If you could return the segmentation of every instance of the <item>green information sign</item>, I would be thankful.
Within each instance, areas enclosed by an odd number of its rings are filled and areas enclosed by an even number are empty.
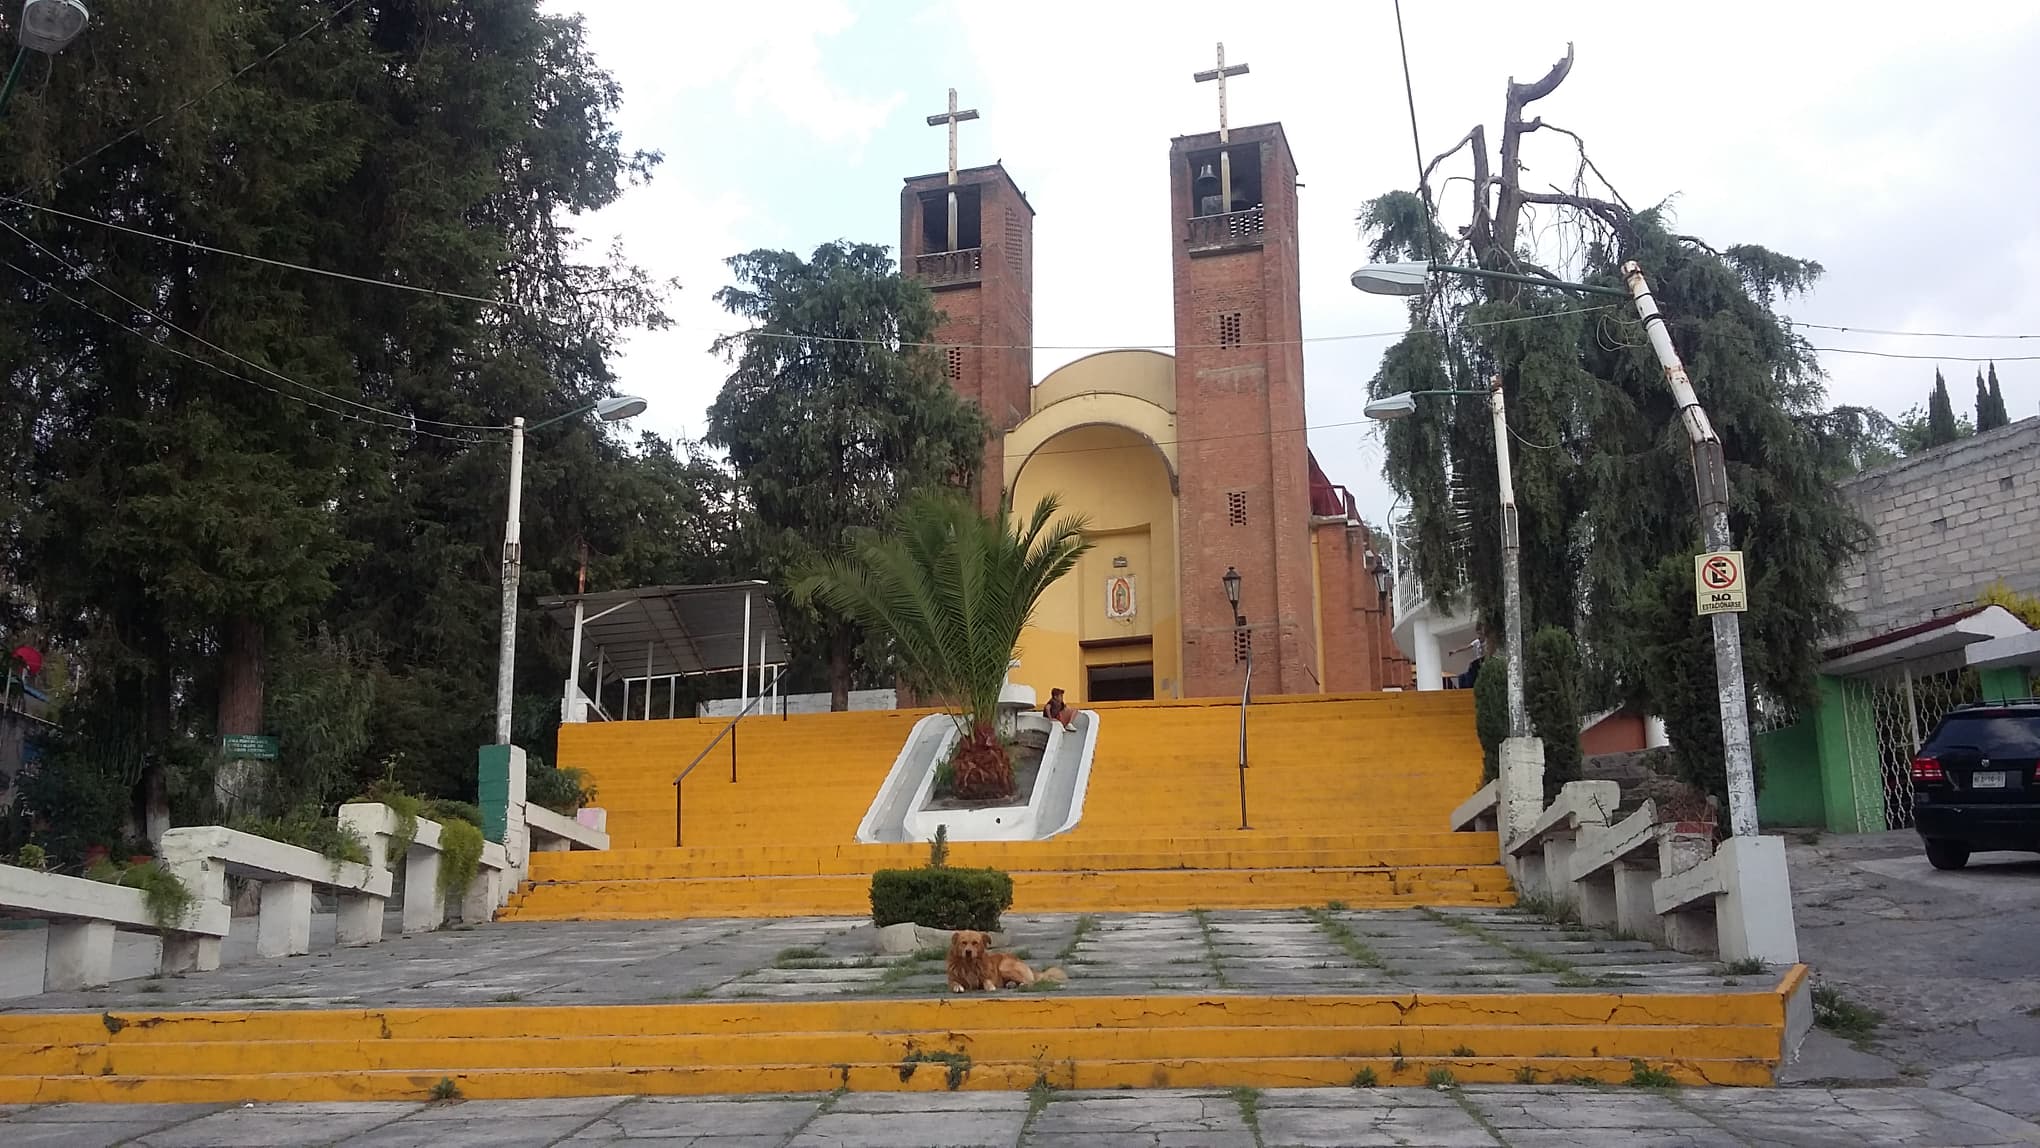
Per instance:
[[[237,734],[223,736],[221,740],[222,755],[230,759],[244,760],[251,759],[276,759],[280,756],[277,738],[265,735]]]

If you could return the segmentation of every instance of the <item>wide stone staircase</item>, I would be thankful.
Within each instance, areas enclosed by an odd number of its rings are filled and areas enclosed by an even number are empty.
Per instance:
[[[1050,841],[954,844],[951,864],[1001,866],[1016,877],[1009,947],[1070,977],[1047,992],[951,996],[938,951],[880,955],[867,915],[871,871],[927,863],[925,845],[857,845],[854,832],[921,711],[746,719],[739,728],[733,782],[729,743],[716,745],[684,787],[677,848],[673,780],[725,723],[677,720],[567,726],[560,759],[588,770],[609,813],[613,852],[539,853],[503,924],[436,932],[282,968],[251,965],[0,1010],[0,1104],[66,1101],[310,1101],[957,1089],[1443,1085],[1468,1082],[1769,1084],[1798,1025],[1804,968],[1730,968],[1517,911],[1493,833],[1445,833],[1449,810],[1480,783],[1470,692],[1275,699],[1251,708],[1246,830],[1241,828],[1236,703],[1106,704],[1080,825]]]
[[[1256,704],[1249,710],[1248,828],[1241,829],[1237,702],[1101,705],[1097,749],[1079,826],[1050,841],[955,844],[951,864],[996,866],[1014,874],[1016,912],[1056,912],[1289,907],[1338,901],[1357,907],[1506,904],[1514,900],[1491,834],[1445,833],[1446,813],[1478,785],[1479,757],[1467,693],[1287,699]],[[925,845],[857,845],[854,832],[921,711],[752,718],[739,727],[733,783],[728,742],[717,746],[686,781],[676,830],[673,779],[724,723],[688,720],[571,726],[562,731],[561,762],[587,769],[609,814],[612,852],[535,854],[530,882],[503,914],[514,920],[854,915],[866,912],[871,871],[926,863]]]

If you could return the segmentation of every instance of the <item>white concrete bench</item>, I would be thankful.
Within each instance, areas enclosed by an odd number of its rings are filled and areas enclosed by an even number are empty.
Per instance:
[[[1543,811],[1526,834],[1503,844],[1505,861],[1511,861],[1519,886],[1530,892],[1569,896],[1566,877],[1571,871],[1571,860],[1577,835],[1584,829],[1606,827],[1609,815],[1620,803],[1620,786],[1614,781],[1575,781],[1564,786],[1555,801]]]
[[[1653,910],[1665,921],[1668,944],[1683,952],[1717,952],[1725,962],[1754,958],[1773,964],[1796,964],[1798,953],[1784,843],[1782,837],[1730,837],[1713,855],[1686,869],[1659,878],[1652,885]]]
[[[405,857],[402,932],[408,935],[436,930],[446,922],[448,912],[439,881],[442,830],[438,822],[419,817]],[[470,923],[488,922],[512,892],[510,857],[500,843],[485,841],[476,873],[462,897],[462,919]],[[390,843],[397,838],[401,819],[397,811],[382,803],[352,803],[341,806],[339,813],[341,823],[352,828],[367,843],[372,867],[385,871],[391,868]],[[381,919],[379,914],[375,926],[379,936]]]
[[[149,912],[143,890],[0,864],[0,916],[46,919],[49,923],[43,982],[44,991],[68,991],[110,983],[116,930],[158,933],[163,939],[162,969],[166,972],[217,967],[219,939],[227,934],[231,913],[224,901],[196,901],[175,928],[163,929]]]
[[[1449,817],[1449,826],[1452,832],[1494,832],[1498,830],[1500,805],[1499,784],[1497,780],[1489,782],[1453,810]]]
[[[1660,874],[1659,846],[1661,835],[1654,802],[1646,800],[1638,810],[1614,825],[1581,827],[1576,837],[1569,872],[1555,876],[1570,883],[1584,924],[1618,929],[1631,935],[1657,941],[1665,940],[1663,923],[1654,910],[1651,887]]]
[[[525,820],[530,836],[530,849],[535,852],[570,851],[575,849],[605,851],[609,848],[609,837],[606,832],[541,806],[527,803],[524,809]]]
[[[176,828],[164,833],[159,848],[163,863],[180,876],[202,902],[227,901],[226,879],[230,876],[258,882],[260,889],[257,929],[257,955],[269,958],[309,953],[314,890],[325,887],[336,894],[338,942],[343,945],[367,945],[381,940],[383,912],[393,884],[388,872],[369,865],[330,859],[308,849],[220,826]],[[196,968],[218,967],[217,951],[204,955]],[[200,944],[217,950],[217,939]]]

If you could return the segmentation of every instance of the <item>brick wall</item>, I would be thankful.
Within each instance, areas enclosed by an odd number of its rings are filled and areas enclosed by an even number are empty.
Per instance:
[[[1859,474],[1841,484],[1841,490],[1876,533],[1875,548],[1844,571],[1837,601],[1855,615],[1846,642],[1928,619],[1972,601],[1982,588],[1999,579],[2023,593],[2040,593],[2040,417],[2028,420]]]
[[[937,343],[958,345],[956,352],[943,354],[941,362],[959,393],[979,405],[991,430],[980,469],[981,500],[988,510],[996,509],[1003,486],[1003,436],[1029,414],[1032,379],[1032,209],[1001,164],[958,171],[958,186],[973,188],[978,195],[980,271],[977,281],[932,284],[943,319],[934,337]],[[947,189],[947,172],[908,178],[901,194],[901,263],[904,274],[914,276],[918,257],[929,252],[922,217],[922,195]]]
[[[1179,511],[1185,696],[1229,696],[1238,691],[1243,669],[1235,659],[1232,618],[1220,584],[1227,567],[1237,568],[1242,580],[1242,609],[1253,631],[1257,690],[1271,694],[1319,693],[1310,540],[1310,514],[1298,289],[1296,169],[1279,124],[1235,129],[1230,140],[1236,155],[1249,152],[1259,166],[1265,224],[1256,241],[1196,250],[1190,242],[1192,155],[1220,146],[1215,133],[1175,139],[1170,150],[1170,237],[1173,261],[1180,483]]]
[[[1323,651],[1323,689],[1332,693],[1376,692],[1385,688],[1408,688],[1412,682],[1410,664],[1393,642],[1391,603],[1378,590],[1364,559],[1372,544],[1366,526],[1334,518],[1318,518],[1312,527],[1316,535]]]

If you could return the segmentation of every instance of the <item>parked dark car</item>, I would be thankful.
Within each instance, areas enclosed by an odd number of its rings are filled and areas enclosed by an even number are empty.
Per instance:
[[[2040,852],[2040,698],[1966,705],[1947,713],[1910,764],[1915,792],[1915,823],[1932,866],[1941,869],[1962,869],[1973,852],[1996,850]]]

